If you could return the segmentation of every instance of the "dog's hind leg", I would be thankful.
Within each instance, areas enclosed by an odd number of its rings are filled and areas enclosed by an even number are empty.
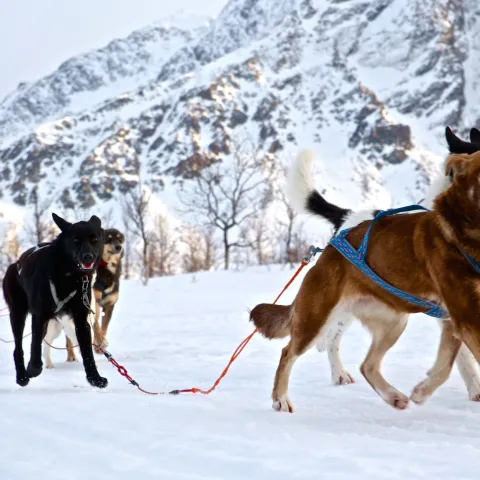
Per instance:
[[[50,320],[48,323],[47,332],[44,339],[45,340],[43,348],[43,356],[45,364],[47,369],[51,369],[55,367],[51,359],[51,348],[50,346],[53,342],[61,333],[63,329],[60,323],[56,320]]]
[[[360,368],[362,374],[375,391],[383,398],[385,402],[397,409],[402,410],[408,408],[409,398],[403,394],[387,382],[382,375],[380,369],[381,363],[385,354],[396,342],[403,332],[408,320],[408,315],[400,314],[390,310],[385,307],[380,307],[381,309],[374,318],[364,308],[358,316],[362,322],[370,331],[373,337],[371,346],[363,363]]]
[[[37,315],[32,315],[32,334],[31,351],[30,360],[27,367],[27,374],[30,379],[38,376],[41,374],[43,368],[42,355],[42,343],[47,331],[49,320]]]
[[[351,316],[345,315],[344,318],[340,319],[335,326],[333,326],[326,339],[325,344],[328,356],[331,372],[332,383],[335,385],[343,385],[355,383],[353,376],[345,369],[341,360],[340,353],[340,346],[342,338],[345,332],[349,327],[353,320]]]
[[[317,272],[311,270],[306,276],[294,303],[291,324],[291,339],[287,346],[283,349],[275,377],[272,395],[273,408],[278,411],[293,412],[293,406],[288,397],[288,387],[291,370],[296,360],[312,346],[321,334],[328,334],[328,324],[334,316],[333,311],[340,297],[340,291],[339,284],[333,280],[328,282]]]
[[[462,342],[457,338],[453,336],[454,328],[452,322],[443,322],[443,327],[438,351],[436,361],[433,367],[429,372],[427,378],[419,383],[413,390],[411,397],[412,401],[418,404],[422,404],[432,395],[435,390],[445,382],[448,378],[452,369],[455,358]]]
[[[68,336],[66,336],[67,360],[65,361],[70,362],[78,362],[78,360],[76,356],[74,346],[75,348],[75,346]]]
[[[16,372],[16,383],[22,387],[28,385],[29,381],[25,367],[23,347],[23,339],[26,317],[28,313],[28,300],[26,294],[17,281],[18,274],[16,264],[9,265],[3,281],[3,289],[5,300],[9,308],[10,314],[10,321],[15,343],[14,355],[14,360]]]

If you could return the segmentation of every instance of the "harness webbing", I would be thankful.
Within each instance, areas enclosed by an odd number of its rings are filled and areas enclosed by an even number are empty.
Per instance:
[[[410,206],[382,211],[377,214],[371,222],[367,231],[357,251],[346,239],[351,228],[343,230],[331,239],[329,243],[335,248],[348,260],[378,285],[387,291],[400,298],[419,307],[428,309],[425,313],[430,316],[437,318],[446,318],[450,314],[440,306],[430,301],[422,299],[401,290],[388,283],[376,274],[366,263],[365,258],[371,231],[373,226],[377,220],[386,216],[417,210],[423,210],[428,211],[428,209],[419,205],[412,205]],[[473,259],[469,259],[466,254],[464,254],[480,274],[480,268]]]

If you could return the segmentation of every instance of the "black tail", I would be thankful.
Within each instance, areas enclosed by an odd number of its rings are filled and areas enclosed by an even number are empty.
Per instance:
[[[308,212],[322,217],[334,226],[335,230],[339,229],[351,211],[330,203],[314,188],[311,172],[311,166],[313,158],[313,154],[308,151],[301,151],[289,171],[287,183],[287,190],[289,199],[292,207],[301,212]]]

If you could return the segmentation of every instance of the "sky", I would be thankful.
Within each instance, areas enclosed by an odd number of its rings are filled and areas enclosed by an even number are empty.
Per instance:
[[[31,82],[53,71],[66,59],[76,54],[105,45],[114,38],[126,36],[132,31],[147,25],[182,10],[203,15],[216,16],[227,0],[85,0],[21,0],[13,1],[3,0],[1,5],[0,26],[0,101],[22,81]]]

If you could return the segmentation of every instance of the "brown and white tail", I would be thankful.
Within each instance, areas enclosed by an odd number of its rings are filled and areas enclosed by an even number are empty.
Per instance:
[[[272,304],[259,304],[250,312],[250,319],[254,324],[261,334],[267,338],[272,339],[283,338],[290,335],[291,319],[293,306],[288,306]]]

